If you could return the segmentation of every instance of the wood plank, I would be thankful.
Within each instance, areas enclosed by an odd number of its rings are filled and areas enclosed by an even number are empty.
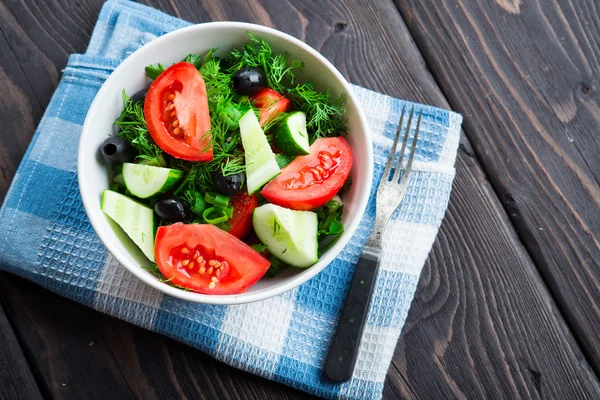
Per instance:
[[[450,207],[425,271],[384,390],[385,398],[452,397],[461,395],[508,394],[536,397],[546,394],[598,397],[598,384],[584,362],[526,253],[524,252],[470,148],[466,141],[459,152],[458,171]],[[210,396],[206,393],[237,398],[307,396],[285,387],[230,368],[193,349],[100,314],[44,291],[16,277],[2,280],[2,300],[24,345],[35,358],[34,366],[52,396],[78,398],[137,397]],[[161,0],[151,4],[194,21],[234,19],[272,25],[302,39],[323,53],[352,81],[388,94],[447,107],[447,102],[426,70],[425,65],[392,2],[337,1],[326,8],[309,1],[283,2],[254,0],[247,4],[236,1],[207,2]],[[0,17],[11,41],[26,47],[14,52],[16,61],[0,61],[3,68],[25,65],[25,54],[47,59],[55,66],[46,73],[25,69],[24,75],[50,86],[70,51],[83,51],[101,0],[85,0],[74,5],[56,1],[16,0],[4,3]],[[36,32],[23,39],[22,26],[35,26]]]
[[[583,355],[558,312],[545,286],[513,230],[507,230],[507,217],[498,200],[482,202],[493,190],[480,169],[469,168],[469,163],[477,163],[471,150],[463,144],[457,164],[457,179],[445,219],[424,271],[395,355],[394,362],[410,387],[420,398],[594,398],[599,395],[597,378],[583,361]],[[489,229],[478,229],[484,220]]]
[[[100,313],[61,297],[20,278],[13,277],[0,282],[1,300],[7,304],[7,312],[11,319],[17,319],[16,332],[26,343],[29,353],[33,356],[32,367],[40,376],[44,377],[45,389],[53,398],[70,399],[160,399],[175,398],[239,400],[253,398],[274,399],[306,399],[312,397],[304,393],[235,369],[183,344]]]
[[[9,322],[6,317],[3,307],[0,304],[0,399],[4,400],[21,399],[43,399],[25,356],[22,351],[20,346]]]
[[[598,91],[600,84],[600,9],[597,1],[515,1],[497,0],[493,2],[436,0],[412,1],[396,2],[442,90],[456,109],[468,116],[464,125],[466,133],[503,204],[585,354],[596,373],[600,373],[600,268],[600,165],[598,133],[600,106]],[[467,86],[456,82],[471,82]]]

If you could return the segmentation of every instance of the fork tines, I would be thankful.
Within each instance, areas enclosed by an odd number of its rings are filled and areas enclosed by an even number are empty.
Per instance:
[[[397,129],[393,144],[384,173],[384,182],[389,181],[399,183],[400,173],[408,140],[414,112],[414,105],[412,108],[408,117],[408,122],[403,137],[401,150],[397,165],[394,165],[396,150],[398,141],[403,124],[406,106],[404,106],[402,110],[399,123]],[[416,125],[414,137],[412,141],[409,157],[405,171],[404,178],[407,178],[411,170],[412,164],[417,143],[422,114],[422,110],[419,110],[418,120]],[[394,174],[390,177],[392,168],[394,166]]]

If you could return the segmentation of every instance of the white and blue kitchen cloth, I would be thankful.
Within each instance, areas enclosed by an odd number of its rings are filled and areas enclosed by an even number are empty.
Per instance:
[[[117,263],[97,238],[85,214],[79,193],[76,172],[79,135],[89,106],[103,82],[121,61],[142,45],[163,34],[189,24],[143,5],[123,0],[111,0],[103,6],[86,54],[71,55],[62,78],[19,168],[0,212],[0,268],[31,280],[48,289],[98,310],[189,344],[233,366],[323,397],[336,398],[377,399],[381,397],[385,377],[416,288],[421,270],[434,241],[446,209],[455,172],[454,167],[462,117],[457,113],[422,105],[423,116],[417,153],[407,194],[385,235],[383,258],[354,376],[345,384],[333,384],[321,378],[321,370],[359,254],[373,224],[375,209],[374,195],[377,185],[373,185],[369,206],[357,232],[338,258],[313,279],[294,290],[268,300],[240,306],[216,306],[191,303],[164,295],[141,282]],[[366,114],[374,142],[375,182],[379,182],[404,102],[354,85],[355,92]]]

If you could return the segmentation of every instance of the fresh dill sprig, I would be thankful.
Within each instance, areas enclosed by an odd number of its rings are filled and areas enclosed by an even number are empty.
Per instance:
[[[171,166],[187,171],[185,180],[176,191],[176,193],[186,190],[201,192],[214,191],[214,174],[220,170],[223,175],[230,175],[245,171],[244,156],[238,124],[239,119],[246,110],[250,109],[250,105],[246,103],[239,104],[233,101],[232,74],[225,71],[219,59],[213,55],[216,49],[211,49],[205,56],[200,70],[206,85],[211,123],[211,129],[208,133],[212,136],[213,159],[208,162],[191,164],[177,161]]]
[[[318,92],[311,83],[302,83],[289,90],[289,94],[295,107],[303,111],[307,114],[307,129],[309,133],[314,139],[318,138],[336,136],[346,132],[346,121],[343,116],[345,111],[344,106],[347,95],[343,94],[338,98],[332,101],[330,92]]]
[[[143,107],[143,102],[132,103],[130,98],[123,89],[122,95],[124,106],[123,110],[119,118],[115,121],[115,125],[119,128],[118,136],[127,139],[138,152],[137,158],[145,160],[151,163],[158,165],[164,164],[163,150],[158,147],[151,137],[146,124]]]
[[[287,87],[293,86],[297,71],[303,70],[303,63],[298,60],[294,60],[290,63],[288,53],[273,55],[272,49],[264,40],[257,37],[251,33],[248,33],[250,41],[243,45],[241,49],[235,49],[229,54],[228,61],[230,66],[227,70],[228,73],[233,74],[242,67],[261,67],[265,74],[268,86],[274,90],[284,94]]]
[[[242,146],[239,131],[231,130],[228,124],[222,121],[218,116],[211,116],[211,129],[213,152],[213,159],[208,162],[190,164],[190,163],[174,159],[170,167],[187,171],[186,177],[175,192],[176,194],[184,190],[190,190],[204,193],[208,191],[214,191],[214,176],[217,171],[221,171],[222,175],[230,175],[245,171],[245,166]]]
[[[211,114],[217,111],[218,104],[228,100],[231,96],[232,88],[232,74],[223,72],[221,65],[221,61],[217,58],[211,57],[213,58],[206,59],[199,70],[203,77],[206,85],[208,103]]]
[[[218,170],[224,175],[230,175],[245,171],[244,153],[239,132],[239,120],[244,113],[252,107],[247,97],[236,94],[233,90],[233,75],[242,67],[259,67],[264,70],[268,87],[286,96],[292,101],[293,109],[304,111],[307,115],[307,129],[311,138],[311,144],[316,138],[335,136],[346,132],[346,122],[343,118],[345,95],[332,100],[329,92],[319,92],[309,83],[295,84],[296,74],[303,69],[303,63],[297,60],[290,60],[289,54],[274,54],[270,46],[263,40],[249,33],[249,41],[240,48],[233,50],[224,61],[215,56],[217,49],[210,49],[205,55],[191,54],[186,57],[185,61],[192,63],[201,73],[205,82],[210,115],[211,129],[207,134],[212,135],[213,160],[202,163],[192,163],[168,157],[170,166],[187,172],[184,179],[174,193],[183,195],[190,191],[203,193],[214,190],[214,176]],[[152,140],[145,124],[142,105],[131,105],[129,98],[124,95],[125,108],[117,123],[121,128],[123,134],[139,151],[140,157],[164,163],[163,153]],[[267,131],[284,120],[288,114],[281,113],[263,129]],[[147,67],[151,75],[159,73],[165,68],[161,64]],[[274,135],[267,135],[268,139],[272,139]]]

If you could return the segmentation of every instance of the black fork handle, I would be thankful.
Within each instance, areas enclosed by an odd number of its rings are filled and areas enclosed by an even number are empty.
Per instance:
[[[343,382],[351,378],[356,364],[360,342],[366,321],[378,270],[381,249],[365,247],[358,261],[352,281],[325,363],[323,372],[325,377],[334,382]]]

